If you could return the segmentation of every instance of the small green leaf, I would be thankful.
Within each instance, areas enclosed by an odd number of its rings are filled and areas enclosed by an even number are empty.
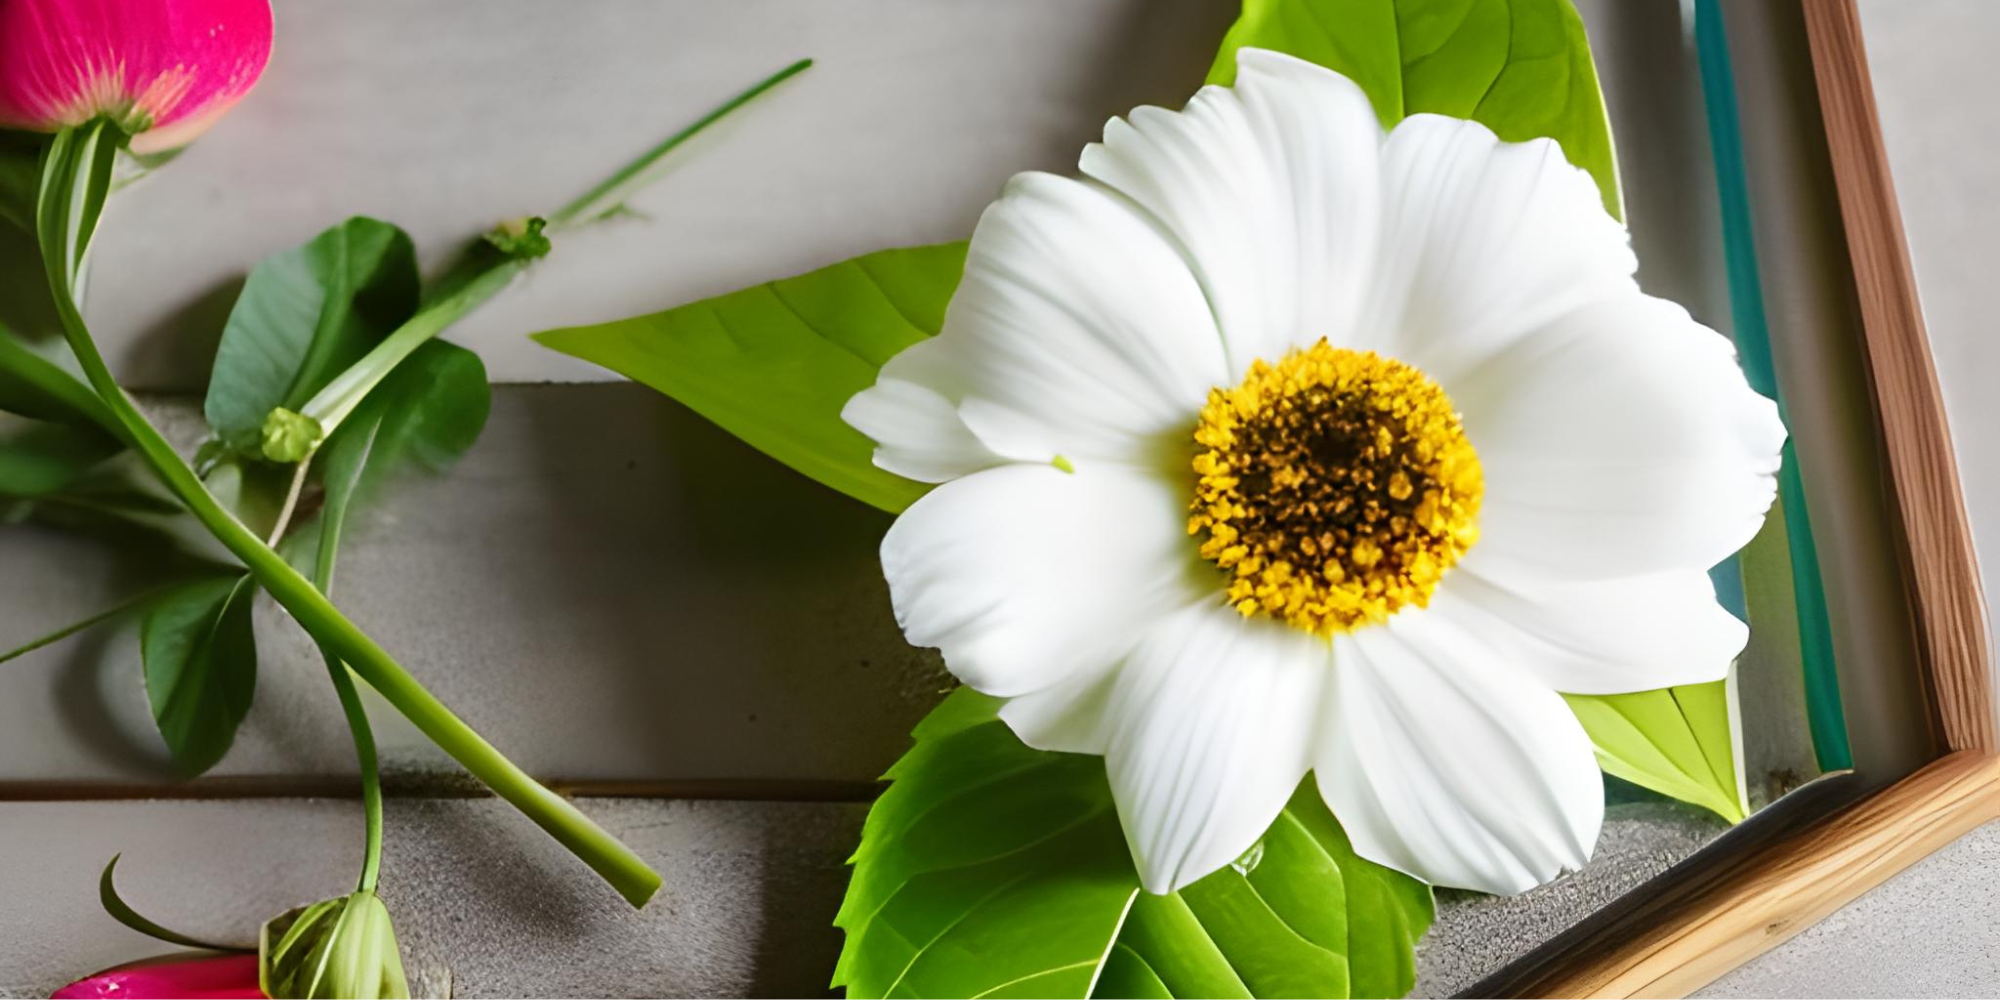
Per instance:
[[[251,610],[257,588],[248,574],[207,579],[170,593],[148,609],[141,626],[141,648],[146,687],[156,721],[179,770],[186,776],[200,775],[219,761],[228,749],[253,700],[256,676],[256,652]]]
[[[116,420],[98,397],[83,381],[37,353],[4,326],[0,326],[0,411],[38,420],[81,426],[95,426],[114,436],[120,434]]]
[[[0,495],[25,498],[47,496],[68,487],[97,465],[123,449],[115,439],[92,427],[47,423],[33,423],[0,438]]]
[[[204,409],[211,428],[230,447],[249,454],[258,454],[268,414],[279,407],[297,411],[321,388],[409,318],[417,309],[420,281],[414,250],[408,236],[392,224],[357,216],[323,232],[305,245],[269,256],[253,269],[227,321],[218,349]]]
[[[411,466],[437,471],[447,468],[476,442],[490,413],[491,393],[483,362],[472,352],[442,341],[430,341],[419,348],[376,387],[319,452],[325,490],[314,559],[323,562],[328,580],[346,517],[357,500],[372,493],[399,469]]]
[[[360,1000],[406,1000],[409,989],[388,909],[372,891],[363,890],[293,910],[266,923],[260,936],[260,988],[270,998],[344,998]]]
[[[0,219],[17,227],[25,233],[32,233],[40,174],[40,155],[47,140],[44,136],[18,131],[0,131]]]
[[[1737,779],[1726,680],[1617,695],[1563,695],[1596,745],[1599,764],[1608,773],[1659,793],[1707,808],[1733,824],[1745,818],[1746,808]]]
[[[653,314],[600,325],[547,331],[534,338],[548,347],[610,369],[666,393],[772,457],[837,490],[891,512],[905,508],[930,487],[879,470],[872,463],[873,442],[839,420],[848,398],[873,384],[879,367],[902,349],[937,333],[964,266],[965,244],[954,243],[878,252],[815,271]]]
[[[1229,84],[1235,79],[1237,50],[1248,46],[1288,53],[1341,72],[1363,87],[1385,128],[1409,115],[1427,112],[1480,121],[1507,142],[1546,137],[1559,141],[1569,162],[1593,174],[1610,214],[1622,218],[1622,197],[1609,124],[1583,23],[1570,0],[1244,0],[1242,14],[1227,35],[1209,75],[1210,83]]]
[[[100,902],[106,912],[121,924],[139,933],[169,943],[191,948],[229,952],[249,952],[257,949],[242,946],[213,943],[171,930],[140,914],[120,897],[115,888],[114,877],[115,869],[122,855],[114,855],[102,871],[99,884]]]
[[[1414,983],[1414,945],[1433,917],[1428,886],[1357,857],[1310,781],[1305,782],[1261,842],[1239,861],[1168,897],[1140,893],[1099,757],[1038,751],[1025,747],[996,716],[997,701],[960,688],[916,729],[916,746],[888,773],[892,783],[869,814],[846,900],[836,921],[849,935],[834,978],[852,996],[1401,996]]]

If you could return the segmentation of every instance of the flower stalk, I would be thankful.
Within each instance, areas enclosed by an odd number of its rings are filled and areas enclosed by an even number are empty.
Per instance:
[[[494,229],[461,267],[443,280],[441,294],[308,401],[298,413],[275,410],[266,428],[266,457],[279,462],[307,462],[320,443],[328,439],[376,385],[415,350],[498,293],[550,248],[544,232],[559,232],[602,219],[618,211],[632,195],[658,178],[660,164],[669,154],[733,112],[813,65],[811,59],[800,59],[741,92],[615,171],[597,186],[548,216],[513,220]]]
[[[37,207],[38,237],[49,284],[64,335],[90,383],[147,464],[212,535],[239,559],[256,579],[330,655],[348,665],[445,752],[588,864],[635,906],[643,905],[659,887],[662,879],[633,852],[568,802],[531,778],[463,722],[257,535],[245,527],[212,496],[195,472],[135,406],[115,380],[81,316],[72,291],[73,279],[96,225],[111,184],[111,166],[126,135],[109,122],[99,119],[58,132],[44,160]]]

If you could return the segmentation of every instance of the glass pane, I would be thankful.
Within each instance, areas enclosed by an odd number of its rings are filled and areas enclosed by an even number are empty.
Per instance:
[[[1645,291],[1683,304],[1698,320],[1732,337],[1751,385],[1785,404],[1764,306],[1727,30],[1715,0],[1578,0],[1590,34],[1618,148],[1629,222]],[[1741,814],[1754,814],[1814,780],[1852,767],[1816,550],[1797,457],[1787,444],[1779,497],[1761,533],[1744,551],[1711,572],[1723,604],[1750,624],[1750,642],[1726,683],[1673,690],[1672,699],[1617,704],[1639,720],[1678,705],[1698,740],[1678,749],[1712,767],[1719,783],[1735,790]],[[1585,870],[1513,899],[1440,889],[1438,921],[1421,952],[1417,995],[1440,996],[1463,991],[1712,845],[1732,827],[1731,818],[1607,774],[1605,825],[1592,862]]]

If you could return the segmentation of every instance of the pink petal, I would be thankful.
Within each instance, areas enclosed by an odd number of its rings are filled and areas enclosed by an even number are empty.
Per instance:
[[[133,1000],[152,998],[227,998],[262,998],[258,974],[258,956],[251,954],[205,955],[195,956],[184,954],[145,960],[102,972],[63,987],[52,994],[53,1000],[73,998],[127,998]]]
[[[0,127],[51,131],[106,114],[140,135],[132,144],[137,152],[154,152],[186,144],[252,88],[269,60],[274,26],[269,0],[0,0]]]

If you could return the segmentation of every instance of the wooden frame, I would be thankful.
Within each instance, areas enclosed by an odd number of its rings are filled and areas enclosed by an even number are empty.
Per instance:
[[[1855,0],[1770,0],[1788,8],[1781,17],[1802,21],[1824,127],[1824,150],[1837,200],[1865,378],[1872,398],[1890,545],[1896,554],[1908,615],[1908,644],[1931,730],[1929,761],[1903,775],[1878,776],[1873,791],[1819,819],[1760,832],[1705,870],[1688,871],[1659,893],[1559,939],[1473,991],[1517,996],[1684,996],[1802,930],[1899,871],[2000,813],[2000,756],[1996,756],[1991,636],[1943,404],[1881,135]]]

